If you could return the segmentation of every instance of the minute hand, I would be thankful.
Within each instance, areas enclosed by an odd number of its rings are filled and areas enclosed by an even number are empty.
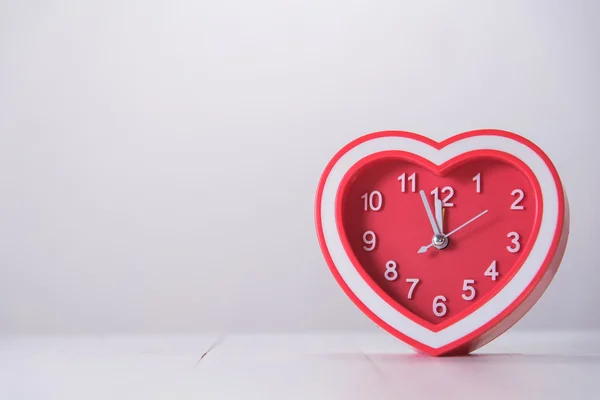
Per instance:
[[[445,236],[448,237],[460,230],[462,229],[482,216],[488,212],[488,210],[485,210],[479,214],[463,224],[450,232]],[[418,253],[423,253],[427,251],[429,247],[433,246],[433,243],[428,244],[430,245],[424,246],[423,246],[419,249]]]
[[[455,229],[446,235],[448,237],[455,233],[466,226],[482,216],[488,212],[488,210],[485,210],[479,214]]]

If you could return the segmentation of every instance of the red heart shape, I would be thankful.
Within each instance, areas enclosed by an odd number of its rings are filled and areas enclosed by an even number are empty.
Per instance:
[[[507,131],[481,130],[461,134],[440,143],[412,133],[397,131],[380,132],[364,136],[347,145],[334,156],[322,175],[316,199],[316,225],[321,249],[336,280],[356,305],[379,326],[423,352],[433,355],[464,354],[475,350],[504,332],[526,313],[544,292],[555,274],[565,249],[568,235],[568,207],[558,174],[547,156],[530,141]],[[422,252],[434,233],[420,193],[422,189],[433,214],[434,198],[445,201],[443,224],[450,243],[443,251],[430,246]]]

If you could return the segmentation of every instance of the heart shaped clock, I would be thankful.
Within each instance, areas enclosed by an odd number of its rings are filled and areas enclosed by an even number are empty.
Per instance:
[[[557,271],[567,244],[569,221],[567,200],[558,173],[547,155],[529,140],[510,132],[495,130],[479,130],[460,134],[440,143],[413,133],[398,131],[376,132],[359,138],[344,146],[329,162],[320,179],[315,204],[316,229],[322,252],[337,282],[354,303],[379,326],[421,352],[435,356],[468,354],[496,338],[523,317],[542,295]]]

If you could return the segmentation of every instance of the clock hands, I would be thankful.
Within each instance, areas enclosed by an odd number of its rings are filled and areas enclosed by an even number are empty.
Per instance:
[[[438,249],[444,249],[448,245],[448,241],[446,236],[442,233],[441,228],[435,220],[430,206],[426,198],[425,192],[422,190],[420,190],[420,195],[426,210],[427,215],[434,232],[434,234],[431,245],[436,247]],[[436,215],[437,213],[437,209],[442,206],[436,202]]]
[[[463,224],[452,231],[446,235],[445,236],[446,239],[453,234],[462,229],[482,216],[488,212],[488,210],[485,210],[479,214]],[[437,249],[437,247],[435,241],[436,240],[436,236],[434,236],[432,243],[426,246],[423,246],[419,249],[418,254],[424,253],[432,246],[436,246]]]
[[[448,234],[447,236],[449,236],[463,228],[488,212],[488,210],[485,210],[479,214],[463,224],[449,233]]]
[[[440,232],[440,234],[444,234],[443,219],[443,205],[442,201],[438,198],[436,196],[435,203],[435,216]]]
[[[426,210],[427,215],[430,223],[433,229],[435,235],[442,235],[440,229],[434,219],[434,217],[430,206],[428,202],[424,191],[420,189],[420,195]]]

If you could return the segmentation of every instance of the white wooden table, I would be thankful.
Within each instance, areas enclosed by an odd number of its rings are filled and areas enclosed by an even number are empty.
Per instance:
[[[432,358],[417,354],[385,333],[336,333],[273,335],[175,336],[5,336],[0,338],[0,400],[32,399],[90,400],[97,399],[262,399],[370,399],[569,399],[600,399],[600,332],[529,333],[509,332],[472,356],[456,358]]]

